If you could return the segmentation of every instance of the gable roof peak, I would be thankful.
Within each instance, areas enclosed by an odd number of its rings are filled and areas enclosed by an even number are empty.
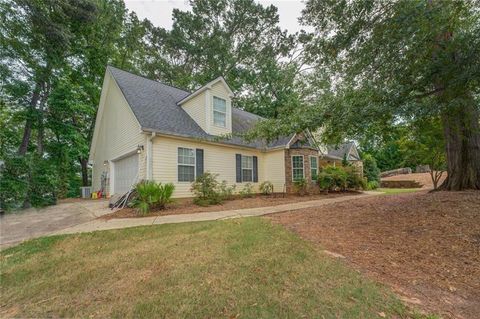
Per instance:
[[[184,103],[198,95],[204,91],[211,88],[215,83],[220,82],[223,84],[227,91],[230,97],[234,97],[234,93],[233,92],[225,80],[223,76],[218,76],[218,77],[202,86],[183,99],[177,102],[178,106]]]

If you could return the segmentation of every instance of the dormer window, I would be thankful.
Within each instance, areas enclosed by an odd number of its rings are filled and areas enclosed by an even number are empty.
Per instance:
[[[213,96],[213,121],[214,125],[222,127],[226,127],[226,111],[227,113],[226,104],[226,100]]]

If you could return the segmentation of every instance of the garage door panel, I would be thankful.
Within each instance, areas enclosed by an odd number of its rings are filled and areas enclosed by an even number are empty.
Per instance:
[[[133,154],[133,155],[126,157],[114,162],[114,194],[122,194],[128,192],[131,188],[137,181],[138,177],[138,168],[139,164],[138,158],[138,154]]]

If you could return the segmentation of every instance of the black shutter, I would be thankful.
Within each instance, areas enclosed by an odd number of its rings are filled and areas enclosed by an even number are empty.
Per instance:
[[[258,182],[258,161],[257,156],[253,156],[253,182]]]
[[[242,181],[242,177],[241,160],[241,154],[236,154],[236,181],[237,183],[241,183]]]
[[[204,153],[203,149],[196,149],[196,176],[200,176],[203,175],[204,171]]]

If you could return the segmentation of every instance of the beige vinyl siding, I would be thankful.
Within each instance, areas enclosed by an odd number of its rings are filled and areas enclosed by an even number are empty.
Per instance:
[[[105,96],[103,109],[100,120],[98,127],[98,133],[93,156],[93,177],[92,184],[94,192],[101,188],[101,176],[103,171],[109,171],[110,165],[104,166],[104,161],[110,161],[129,153],[135,151],[138,145],[146,145],[146,135],[141,133],[139,124],[114,80],[109,74],[107,74],[108,82],[106,92],[102,92]],[[145,150],[139,157],[139,179],[145,178],[146,156]]]
[[[205,105],[205,92],[202,93],[189,100],[182,105],[182,107],[195,122],[205,131],[207,131],[206,123],[206,119],[205,112],[206,112]]]
[[[256,192],[258,189],[258,185],[265,180],[265,176],[268,176],[274,184],[275,190],[281,191],[285,182],[284,178],[283,157],[283,150],[270,153],[264,153],[260,151],[236,148],[174,138],[161,136],[153,139],[153,177],[155,181],[165,183],[170,182],[174,184],[176,188],[173,197],[190,197],[194,195],[190,192],[191,182],[178,182],[177,157],[179,147],[190,148],[195,149],[199,148],[204,150],[204,171],[219,174],[218,179],[219,182],[226,180],[229,185],[237,184],[237,192],[242,189],[245,183],[236,183],[236,169],[235,154],[239,154],[258,157],[258,171],[259,183],[253,183]],[[266,157],[268,166],[264,165]]]
[[[232,118],[231,113],[231,100],[229,94],[227,90],[221,81],[219,81],[212,85],[210,92],[210,101],[209,105],[210,119],[210,134],[215,135],[222,135],[231,133],[232,131],[231,127],[232,123],[231,118]],[[213,118],[213,98],[214,96],[218,97],[222,99],[226,100],[226,127],[221,127],[214,125]]]
[[[272,182],[274,186],[274,192],[285,192],[285,152],[282,148],[281,150],[271,151],[264,154],[264,158],[262,162],[263,170],[264,174],[263,179]]]

